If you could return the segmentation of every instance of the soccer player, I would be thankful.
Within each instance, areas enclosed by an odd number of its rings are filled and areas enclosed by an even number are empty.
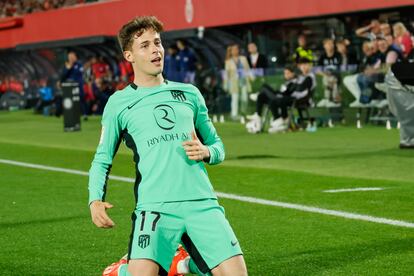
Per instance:
[[[119,275],[165,275],[169,268],[178,244],[182,243],[201,272],[216,275],[247,275],[247,271],[238,240],[224,215],[224,210],[218,203],[203,162],[213,165],[222,162],[225,156],[223,144],[215,129],[210,121],[203,97],[197,88],[190,84],[177,83],[166,80],[162,77],[164,53],[159,33],[163,30],[162,24],[155,16],[135,17],[123,26],[117,36],[125,59],[132,63],[135,77],[133,83],[110,97],[103,113],[101,136],[90,171],[89,186],[89,201],[92,220],[97,227],[110,228],[115,225],[105,211],[113,206],[105,201],[106,183],[114,156],[122,139],[133,152],[136,169],[136,180],[134,190],[136,202],[136,208],[132,215],[132,232],[130,238],[127,265],[120,266]]]

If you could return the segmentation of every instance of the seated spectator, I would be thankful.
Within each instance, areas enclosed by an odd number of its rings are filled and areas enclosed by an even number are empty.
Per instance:
[[[342,63],[342,57],[335,49],[334,41],[331,39],[326,39],[323,41],[324,53],[320,57],[318,61],[318,65],[320,68],[319,74],[322,74],[323,78],[324,94],[324,98],[316,105],[319,107],[339,107],[340,105],[341,98],[339,86],[340,77],[339,72],[340,66]]]
[[[382,73],[384,77],[386,73],[387,73],[389,69],[394,63],[399,62],[403,62],[404,58],[401,52],[394,48],[392,44],[392,39],[391,41],[388,39],[384,38],[380,38],[379,40],[378,38],[378,43],[381,61],[382,63]],[[386,92],[386,87],[384,82],[382,78],[377,82],[375,84],[375,88],[380,91],[385,92]],[[381,105],[385,105],[388,102],[384,101]],[[378,103],[377,106],[378,108]]]
[[[262,129],[262,117],[263,109],[265,105],[269,105],[270,109],[271,102],[277,98],[285,98],[287,102],[290,96],[296,89],[297,78],[295,72],[295,68],[292,66],[286,66],[284,70],[284,76],[285,82],[280,86],[279,90],[273,90],[273,88],[266,84],[261,87],[260,92],[250,94],[250,98],[254,101],[256,101],[256,110],[254,114],[246,117],[250,120],[246,125],[246,128],[249,133],[259,133]],[[280,117],[278,110],[271,109],[273,117],[272,123]],[[287,113],[287,110],[282,111]],[[283,115],[287,116],[284,112]],[[273,105],[274,108],[277,105]]]
[[[350,44],[349,40],[345,39],[341,39],[336,42],[336,48],[338,52],[341,56],[341,70],[345,71],[349,69],[351,65],[355,65],[357,64],[357,60],[354,52],[350,52],[348,48]]]
[[[401,49],[395,42],[393,35],[389,34],[391,35],[385,35],[384,37],[386,41],[389,46],[389,51],[393,51],[394,53],[398,55],[397,59],[404,59],[404,57],[403,53]]]
[[[410,32],[407,30],[403,23],[399,22],[393,25],[393,28],[395,43],[401,50],[405,58],[406,57],[410,54],[410,53],[413,48],[413,43]]]
[[[306,58],[298,59],[298,64],[301,74],[295,82],[294,85],[292,83],[291,89],[285,91],[285,93],[281,93],[270,101],[269,106],[273,116],[273,119],[270,124],[269,133],[273,133],[282,132],[287,130],[289,121],[288,114],[288,108],[294,105],[297,107],[300,106],[309,106],[311,103],[314,90],[316,86],[316,80],[315,75],[311,72],[312,68],[312,61]],[[251,118],[257,121],[258,118],[254,114]]]
[[[350,107],[365,107],[370,102],[372,93],[370,85],[371,83],[376,81],[375,77],[378,69],[380,68],[381,62],[380,58],[374,50],[372,42],[367,41],[362,44],[362,49],[364,56],[359,66],[357,74],[346,76],[343,81],[345,86],[355,98],[355,101],[350,104]]]

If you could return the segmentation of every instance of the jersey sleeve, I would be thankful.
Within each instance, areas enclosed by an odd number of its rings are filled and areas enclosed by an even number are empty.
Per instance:
[[[221,139],[218,135],[215,128],[212,123],[208,115],[208,110],[206,106],[205,101],[201,94],[197,88],[196,94],[197,108],[195,116],[195,127],[200,139],[203,144],[207,146],[210,153],[210,159],[208,160],[208,164],[212,165],[221,163],[225,157],[225,153],[224,146]]]
[[[121,139],[121,126],[118,120],[118,115],[114,106],[109,99],[105,108],[102,119],[101,137],[89,172],[89,182],[88,186],[89,192],[89,204],[95,200],[100,200],[104,201],[105,197],[107,181],[112,164],[113,158],[119,146]]]

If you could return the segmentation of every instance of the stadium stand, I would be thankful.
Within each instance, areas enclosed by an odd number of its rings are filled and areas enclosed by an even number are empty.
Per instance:
[[[23,16],[27,14],[58,9],[71,6],[80,5],[93,2],[101,1],[103,0],[7,0],[3,1],[0,1],[0,19],[10,17]]]

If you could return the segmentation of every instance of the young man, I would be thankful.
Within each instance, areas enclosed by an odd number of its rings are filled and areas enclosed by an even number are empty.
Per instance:
[[[162,24],[156,17],[136,17],[122,27],[118,35],[119,42],[125,59],[132,63],[134,71],[134,82],[110,97],[103,114],[101,137],[90,171],[89,188],[89,201],[92,220],[98,227],[107,228],[113,227],[114,223],[106,213],[106,209],[112,208],[112,204],[105,202],[106,182],[113,158],[122,139],[133,152],[136,165],[136,179],[134,191],[137,205],[132,215],[132,231],[129,245],[128,264],[120,267],[118,275],[134,275],[145,276],[164,275],[169,268],[178,244],[183,244],[202,273],[211,273],[215,275],[247,275],[247,271],[240,247],[237,239],[224,215],[224,210],[218,203],[203,163],[218,164],[224,160],[224,147],[209,118],[205,102],[197,88],[192,85],[167,81],[162,78],[164,52],[159,34],[163,29]]]
[[[292,92],[295,91],[296,87],[297,80],[295,72],[295,67],[289,65],[284,68],[284,76],[285,82],[281,86],[278,91],[273,90],[273,88],[267,84],[263,85],[258,93],[254,93],[250,94],[250,99],[256,102],[256,112],[252,115],[246,116],[250,121],[246,124],[246,128],[249,133],[259,133],[262,129],[262,121],[261,114],[262,116],[264,106],[268,105],[270,110],[271,106],[271,104],[275,99],[280,98],[289,97]],[[276,120],[279,116],[279,110],[271,109],[272,115]],[[270,124],[272,125],[275,121],[274,119]]]

